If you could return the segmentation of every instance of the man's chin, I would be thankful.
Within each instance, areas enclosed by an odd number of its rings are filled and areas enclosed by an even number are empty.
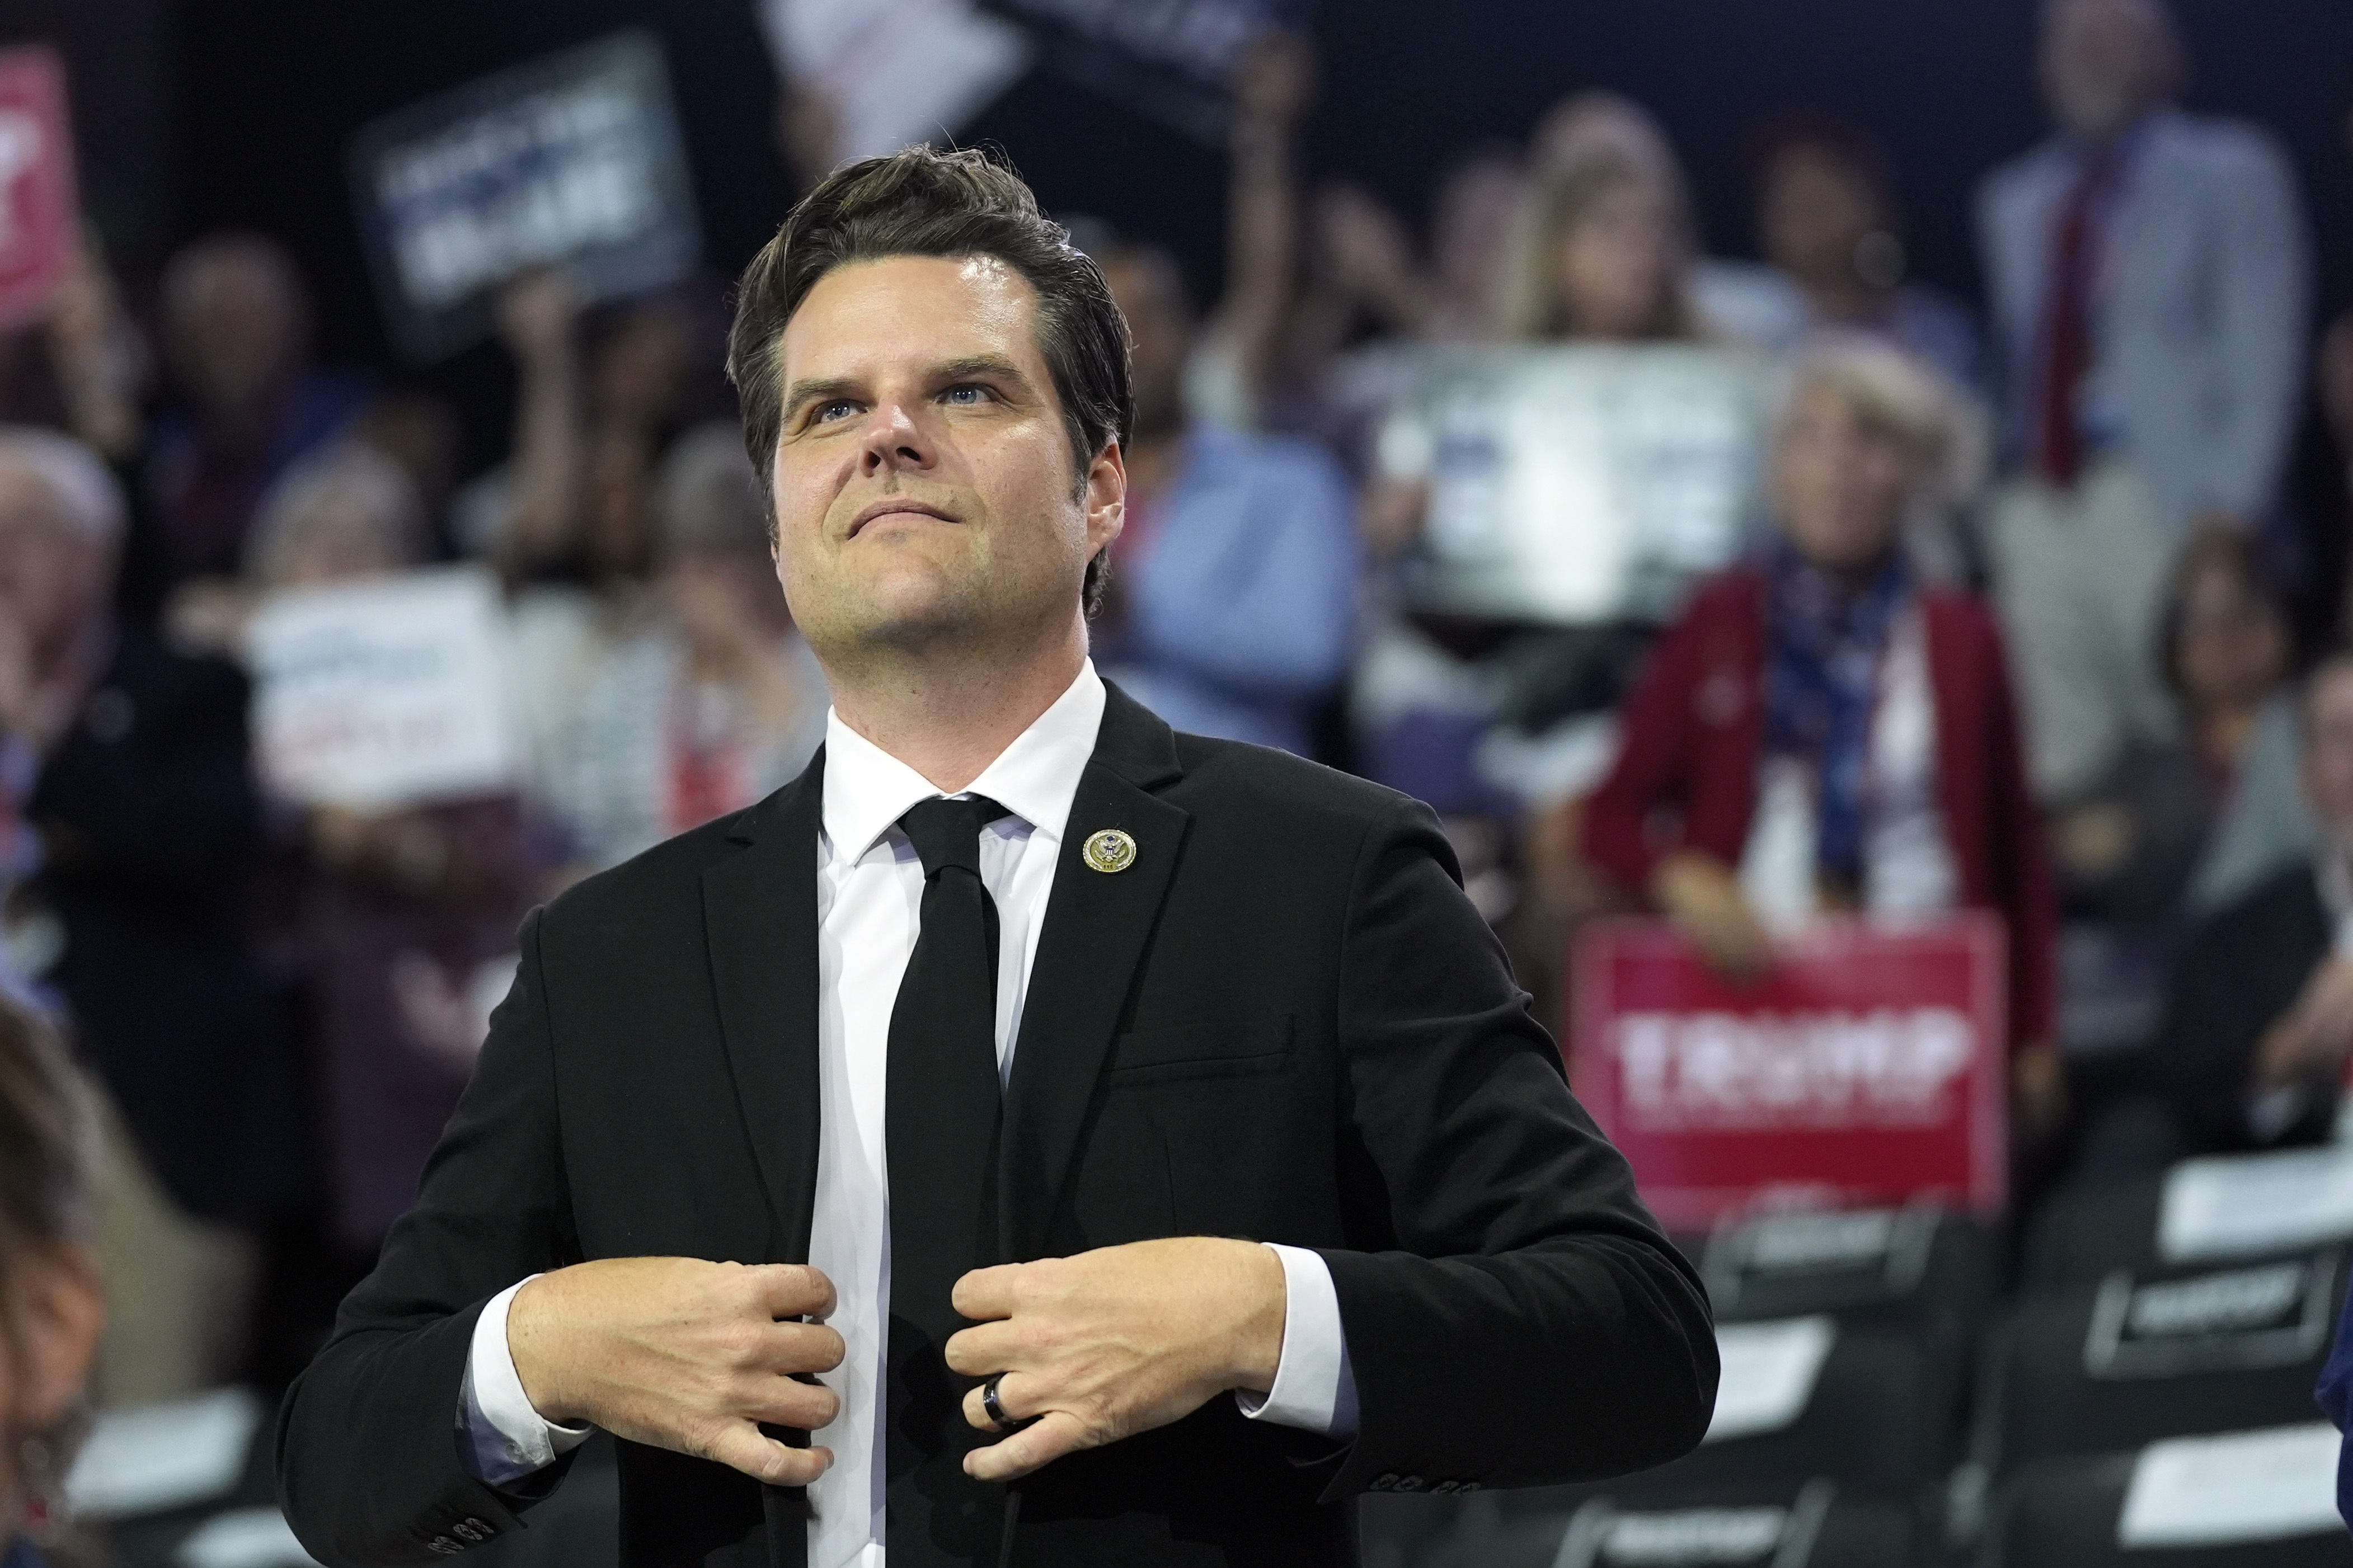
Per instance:
[[[970,642],[984,632],[969,597],[945,590],[945,586],[935,582],[928,584],[896,583],[829,617],[824,629],[808,628],[813,647],[822,655],[828,644],[845,653],[892,651],[906,653]]]

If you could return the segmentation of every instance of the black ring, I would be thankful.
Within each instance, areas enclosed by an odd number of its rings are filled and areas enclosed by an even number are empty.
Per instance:
[[[999,1398],[999,1386],[1006,1373],[1001,1372],[987,1379],[981,1389],[984,1412],[999,1431],[1009,1435],[1021,1429],[1028,1422],[1010,1417],[1005,1411]]]

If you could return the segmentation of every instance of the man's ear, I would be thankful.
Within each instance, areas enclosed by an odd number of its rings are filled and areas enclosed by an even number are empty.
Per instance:
[[[1114,440],[1105,446],[1090,465],[1083,490],[1090,558],[1108,548],[1119,536],[1124,528],[1127,480],[1120,445]]]

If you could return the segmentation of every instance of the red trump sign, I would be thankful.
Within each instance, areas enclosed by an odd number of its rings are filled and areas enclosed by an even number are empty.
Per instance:
[[[1970,914],[1915,927],[1830,921],[1786,942],[1774,970],[1746,984],[1719,974],[1662,921],[1608,921],[1582,935],[1573,952],[1576,1007],[1569,1063],[1576,1092],[1633,1165],[1644,1199],[1671,1229],[1703,1230],[1728,1213],[1786,1203],[1841,1205],[1927,1201],[1983,1211],[2000,1209],[2006,1194],[2004,942],[1998,921]]]
[[[70,263],[79,239],[75,175],[62,62],[54,50],[41,45],[0,50],[0,329],[19,324],[41,315]]]

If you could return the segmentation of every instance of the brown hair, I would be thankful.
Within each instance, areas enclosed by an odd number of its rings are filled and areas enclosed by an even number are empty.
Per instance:
[[[2211,572],[2225,574],[2283,629],[2283,654],[2292,666],[2295,654],[2287,605],[2261,561],[2246,529],[2227,512],[2206,512],[2193,521],[2169,580],[2160,617],[2158,653],[2160,672],[2168,688],[2179,698],[2187,696],[2180,663],[2181,637],[2190,591],[2199,579]]]
[[[1009,167],[977,150],[942,151],[919,146],[844,165],[805,195],[741,277],[727,369],[738,390],[747,451],[771,500],[784,390],[778,343],[789,320],[819,279],[841,266],[900,256],[946,258],[990,256],[1018,272],[1038,293],[1038,346],[1050,375],[1072,448],[1082,495],[1092,463],[1109,445],[1126,445],[1134,417],[1128,332],[1094,260],[1071,245],[1066,228],[1043,216],[1029,187]],[[1090,615],[1101,602],[1105,563],[1100,552],[1087,567],[1083,596]]]

